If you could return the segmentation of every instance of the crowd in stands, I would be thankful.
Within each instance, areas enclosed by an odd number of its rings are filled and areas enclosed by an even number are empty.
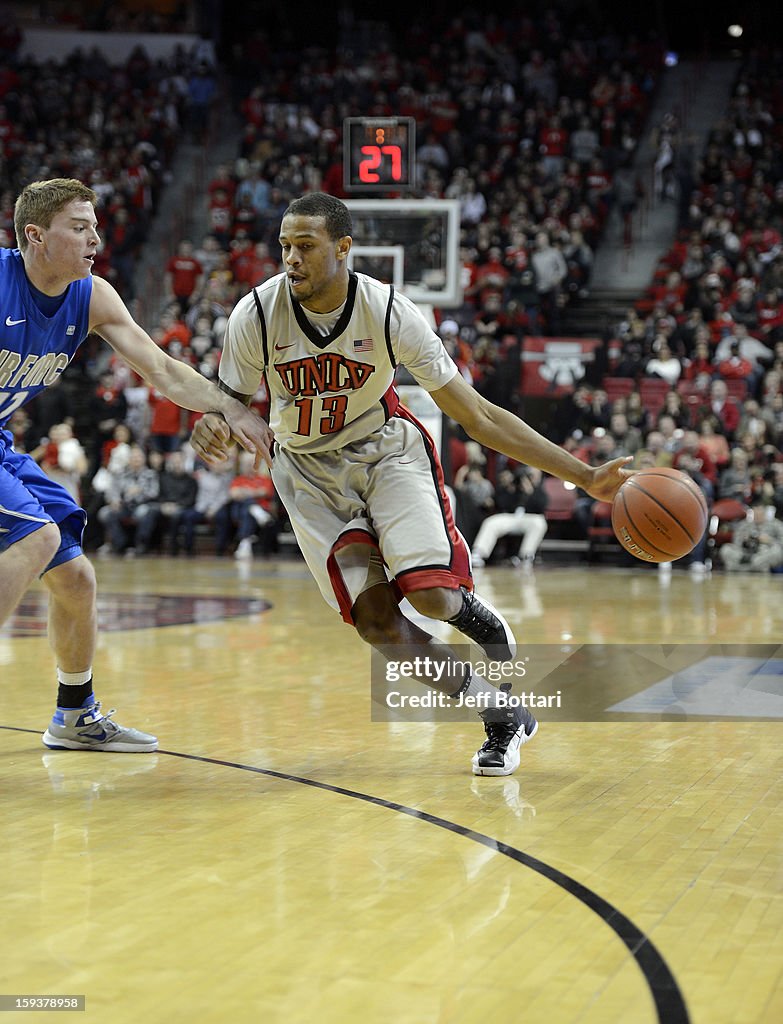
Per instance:
[[[660,261],[650,287],[618,325],[607,346],[608,374],[600,387],[579,389],[575,395],[566,444],[583,458],[592,458],[597,449],[634,455],[636,466],[670,465],[689,474],[698,483],[713,509],[726,510],[725,502],[739,502],[752,521],[773,523],[783,517],[783,130],[780,126],[781,99],[779,70],[758,57],[740,70],[726,115],[709,133],[706,149],[693,168],[681,169],[676,186],[688,192],[680,196],[681,222],[676,242]],[[727,568],[750,567],[750,556],[738,561],[727,547]],[[783,550],[774,541],[776,565],[783,564]],[[765,540],[771,544],[777,525],[770,525]],[[760,558],[753,567],[767,564]]]
[[[419,130],[419,196],[458,198],[462,209],[461,238],[465,302],[458,310],[436,311],[437,328],[463,374],[494,402],[518,408],[520,347],[526,334],[558,332],[564,302],[588,289],[592,252],[612,203],[633,204],[627,169],[655,89],[661,51],[657,40],[642,41],[574,25],[554,6],[539,22],[521,15],[475,23],[453,16],[435,32],[412,27],[404,46],[349,54],[312,49],[299,56],[267,46],[262,34],[248,40],[246,53],[263,54],[266,73],[237,98],[244,122],[237,158],[220,167],[208,185],[209,231],[201,240],[182,239],[164,271],[168,306],[151,332],[160,346],[215,378],[226,320],[237,298],[279,270],[279,219],[290,199],[312,188],[343,195],[341,119],[360,114],[414,116]],[[762,501],[782,514],[783,375],[783,258],[779,99],[757,66],[740,74],[728,118],[716,128],[695,172],[680,235],[649,288],[607,343],[607,386],[577,389],[562,442],[586,461],[632,453],[637,465],[674,465],[694,475],[712,503],[730,495],[749,505]],[[249,485],[239,465],[222,472],[177,465],[192,420],[100,348],[88,352],[83,374],[90,395],[80,406],[65,380],[14,418],[20,445],[35,446],[63,422],[98,424],[94,443],[86,445],[96,546],[112,552],[155,545],[191,554],[206,523],[219,552],[235,546],[238,556],[273,547],[283,519],[268,481]],[[7,231],[11,197],[22,181],[55,173],[81,176],[102,194],[101,229],[108,241],[100,268],[129,298],[133,263],[123,266],[123,239],[130,230],[140,246],[187,107],[187,58],[181,53],[171,66],[153,65],[138,53],[121,69],[75,59],[58,68],[15,64],[0,95],[11,124],[2,167]],[[456,438],[450,466],[462,528],[481,561],[506,550],[503,531],[524,508],[530,530],[516,530],[513,557],[530,563],[546,529],[547,494],[542,482],[519,466],[468,457],[464,439]],[[587,529],[593,502],[579,494],[576,518]],[[83,115],[64,122],[64,93]],[[183,471],[195,487],[166,489]],[[268,404],[262,387],[254,403],[263,416]],[[149,491],[130,478],[146,475]]]
[[[0,245],[10,245],[13,238],[13,202],[20,189],[30,181],[53,177],[75,177],[90,185],[101,200],[97,211],[103,243],[94,271],[112,282],[127,301],[133,299],[134,273],[138,255],[147,235],[175,149],[185,126],[193,121],[194,94],[207,71],[198,56],[179,47],[169,59],[150,60],[142,47],[136,47],[123,65],[110,64],[97,48],[87,53],[76,50],[66,60],[42,62],[8,53],[0,60]]]
[[[68,3],[64,0],[49,1],[39,7],[37,25],[55,25],[64,29],[98,32],[147,33],[193,33],[196,29],[195,18],[196,12],[192,5],[178,2],[138,3],[121,0],[111,3],[79,4]],[[14,10],[12,5],[3,8],[3,13],[17,41],[21,38],[23,27],[21,19],[24,12]]]
[[[233,165],[222,167],[209,186],[210,235],[227,258],[218,269],[229,277],[229,301],[259,279],[246,274],[249,263],[270,259],[270,273],[280,257],[277,238],[280,217],[291,197],[319,188],[344,198],[342,124],[345,116],[413,116],[417,126],[417,196],[459,200],[465,303],[448,317],[457,321],[467,354],[480,335],[489,362],[502,334],[559,333],[563,308],[573,297],[588,292],[594,251],[623,175],[636,146],[656,86],[662,51],[659,41],[625,37],[574,20],[556,5],[548,5],[540,18],[510,12],[502,18],[455,15],[414,25],[394,49],[373,38],[363,50],[353,38],[351,50],[293,52],[270,44],[262,32],[247,39],[238,66],[247,65],[248,88],[237,97],[244,123],[238,157]],[[468,360],[475,380],[482,377],[482,361]]]

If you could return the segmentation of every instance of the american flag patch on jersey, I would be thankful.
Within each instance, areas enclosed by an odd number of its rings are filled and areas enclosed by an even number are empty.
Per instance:
[[[356,340],[353,341],[353,348],[354,352],[367,352],[373,350],[373,341],[370,337],[366,339]]]

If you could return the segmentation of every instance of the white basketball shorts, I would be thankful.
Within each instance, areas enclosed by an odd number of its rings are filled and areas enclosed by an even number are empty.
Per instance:
[[[352,607],[360,594],[374,585],[390,581],[399,599],[412,591],[436,587],[473,589],[469,550],[454,521],[437,452],[428,433],[403,406],[383,427],[365,440],[340,449],[314,454],[294,454],[275,444],[272,477],[281,500],[285,506],[302,553],[326,601],[353,625]]]

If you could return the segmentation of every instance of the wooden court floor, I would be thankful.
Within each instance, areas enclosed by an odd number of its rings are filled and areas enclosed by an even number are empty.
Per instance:
[[[558,672],[573,707],[564,714],[540,712],[541,728],[513,778],[473,778],[469,759],[483,737],[480,722],[373,722],[368,651],[322,602],[300,561],[97,560],[103,625],[95,690],[120,721],[158,733],[161,750],[152,756],[49,752],[39,742],[55,693],[39,595],[35,590],[0,636],[0,785],[3,794],[0,994],[84,994],[87,1020],[97,1022],[442,1024],[510,1020],[536,1024],[769,1024],[783,1020],[783,730],[779,716],[783,577],[716,576],[698,581],[679,571],[666,580],[650,569],[546,568],[528,577],[504,568],[477,571],[478,589],[502,610],[524,642],[566,663]],[[747,662],[752,667],[742,706],[722,675]],[[686,669],[675,684],[665,682],[667,662]],[[34,1012],[3,1019],[52,1020],[52,1013]]]

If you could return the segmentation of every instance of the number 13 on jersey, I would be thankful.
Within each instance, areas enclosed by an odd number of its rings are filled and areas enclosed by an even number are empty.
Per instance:
[[[348,400],[348,395],[334,395],[320,398],[321,406],[319,411],[320,419],[320,435],[335,433],[344,427]],[[312,431],[313,403],[318,399],[306,398],[300,398],[293,403],[299,411],[298,423],[296,433],[303,436],[310,436]]]

